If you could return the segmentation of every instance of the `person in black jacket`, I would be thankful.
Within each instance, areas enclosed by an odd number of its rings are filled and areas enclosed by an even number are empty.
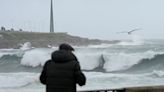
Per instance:
[[[81,86],[85,85],[86,81],[86,77],[85,76],[82,72],[80,68],[79,62],[78,61],[76,57],[71,51],[75,51],[74,50],[70,45],[66,44],[62,44],[59,46],[59,50],[53,52],[51,56],[51,60],[48,60],[43,67],[43,69],[40,76],[40,82],[45,85],[46,85],[46,92],[76,92],[76,84],[79,84]]]

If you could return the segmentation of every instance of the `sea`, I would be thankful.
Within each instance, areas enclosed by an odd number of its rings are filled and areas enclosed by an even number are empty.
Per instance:
[[[115,44],[103,44],[99,45],[79,46],[74,46],[75,50],[73,53],[77,56],[79,63],[80,61],[81,68],[86,76],[87,81],[85,86],[81,87],[77,85],[77,90],[105,89],[119,88],[130,87],[147,86],[151,86],[164,85],[164,40],[138,40],[140,41],[132,40],[127,41],[123,41],[119,43]],[[0,92],[45,92],[45,86],[40,83],[39,78],[42,68],[42,67],[47,60],[51,58],[51,53],[59,48],[51,46],[49,46],[46,48],[36,48],[31,46],[29,41],[28,43],[23,44],[21,48],[17,49],[10,48],[6,49],[0,49]]]

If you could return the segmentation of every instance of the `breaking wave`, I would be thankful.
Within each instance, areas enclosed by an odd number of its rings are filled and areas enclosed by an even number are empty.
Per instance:
[[[163,52],[145,51],[147,52],[137,53],[117,53],[97,52],[97,53],[90,51],[92,52],[75,52],[75,54],[77,57],[81,65],[81,68],[84,70],[95,71],[100,70],[104,70],[104,72],[119,72],[117,71],[124,72],[131,72],[135,71],[138,72],[142,70],[142,72],[146,71],[150,71],[164,69],[162,66],[164,64],[163,59],[164,61],[164,54]],[[34,49],[23,52],[19,51],[16,53],[6,53],[6,52],[0,55],[0,72],[12,72],[16,71],[23,72],[40,72],[41,69],[44,64],[50,57],[53,50],[51,49],[45,49],[41,48],[39,49]]]

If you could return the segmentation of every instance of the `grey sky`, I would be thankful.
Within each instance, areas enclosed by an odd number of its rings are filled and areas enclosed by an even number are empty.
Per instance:
[[[163,13],[164,5],[164,0],[54,0],[54,8],[55,30],[57,32],[67,32],[70,34],[85,37],[91,38],[106,39],[110,40],[111,39],[131,39],[127,34],[117,34],[117,32],[122,31],[128,31],[137,28],[142,28],[142,30],[134,32],[143,38],[152,39],[156,38],[157,39],[164,39],[164,11]],[[17,29],[21,28],[25,30],[32,31],[49,32],[49,24],[50,0],[0,0],[0,26],[4,26],[7,28],[12,28]]]

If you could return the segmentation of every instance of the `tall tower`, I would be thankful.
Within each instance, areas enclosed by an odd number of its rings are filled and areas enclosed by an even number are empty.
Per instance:
[[[51,0],[51,4],[50,15],[50,32],[53,33],[54,31],[54,27],[53,14],[53,1]]]

